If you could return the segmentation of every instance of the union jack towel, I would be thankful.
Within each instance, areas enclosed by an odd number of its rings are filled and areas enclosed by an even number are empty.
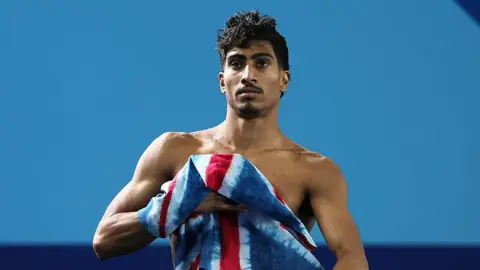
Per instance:
[[[284,269],[292,270],[299,269],[324,269],[312,252],[316,246],[308,231],[261,172],[243,156],[238,154],[202,154],[190,156],[187,162],[162,193],[151,199],[146,207],[138,211],[140,221],[146,230],[160,238],[164,238],[173,233],[179,238],[176,248],[175,270],[232,270],[249,269],[253,270]],[[248,210],[244,212],[219,212],[198,214],[193,212],[206,197],[212,190],[236,202],[247,206]]]

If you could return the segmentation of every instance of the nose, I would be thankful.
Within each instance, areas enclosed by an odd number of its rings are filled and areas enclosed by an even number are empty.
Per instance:
[[[257,82],[257,80],[254,68],[252,68],[248,65],[246,65],[243,71],[241,79],[241,83],[245,85],[255,85]]]

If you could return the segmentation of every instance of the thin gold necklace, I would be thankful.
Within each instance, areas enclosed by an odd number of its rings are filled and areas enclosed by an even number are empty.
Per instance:
[[[232,151],[234,150],[230,147],[229,147],[222,142],[218,139],[216,138],[212,135],[210,136],[211,138],[212,139],[221,145],[223,145],[221,146],[231,151]]]

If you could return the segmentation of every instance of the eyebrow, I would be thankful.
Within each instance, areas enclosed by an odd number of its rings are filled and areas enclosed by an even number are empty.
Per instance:
[[[250,57],[253,59],[256,59],[262,57],[268,57],[272,59],[274,58],[271,54],[262,52],[260,53],[256,53]],[[239,53],[233,53],[228,56],[227,55],[227,59],[234,58],[238,58],[245,59],[247,58],[243,55]]]

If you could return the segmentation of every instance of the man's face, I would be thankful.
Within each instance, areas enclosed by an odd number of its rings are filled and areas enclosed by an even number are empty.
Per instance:
[[[279,67],[278,62],[270,42],[266,41],[252,41],[249,48],[234,48],[227,53],[224,67],[224,71],[219,74],[220,85],[222,92],[226,94],[227,101],[231,108],[236,112],[239,117],[247,119],[251,119],[263,116],[276,106],[280,98],[281,92],[286,91],[289,81],[290,75],[288,71],[284,71]]]

